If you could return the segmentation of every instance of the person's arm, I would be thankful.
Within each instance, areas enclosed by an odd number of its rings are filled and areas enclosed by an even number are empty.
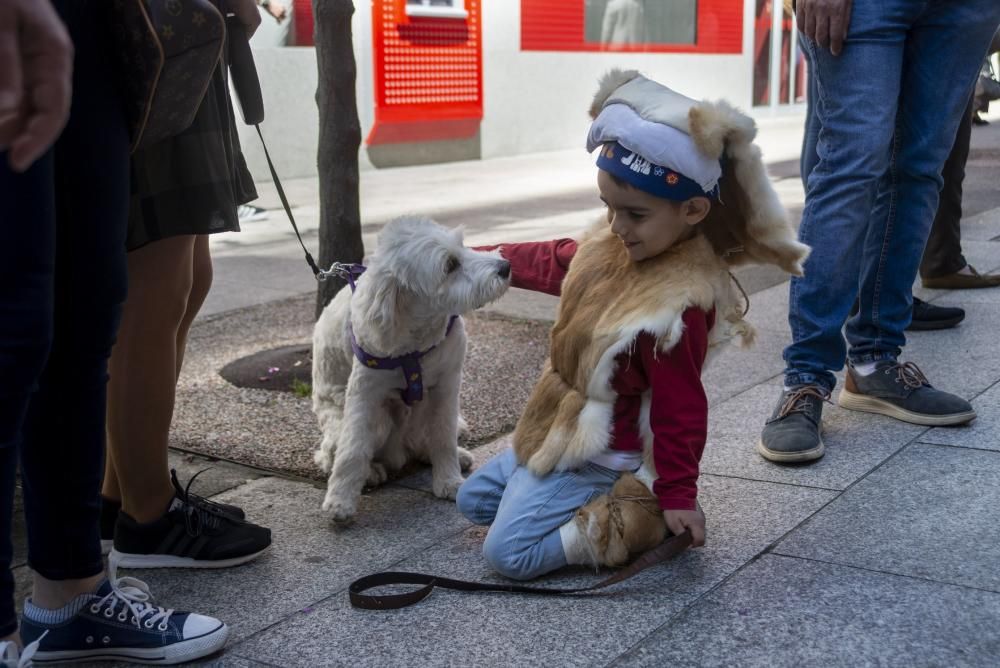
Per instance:
[[[504,243],[499,245],[475,247],[474,250],[483,251],[499,250],[501,256],[511,264],[511,286],[541,292],[557,296],[561,295],[561,284],[566,275],[571,260],[577,250],[577,242],[572,239],[559,239],[543,242]]]
[[[8,159],[12,170],[23,172],[49,148],[59,135],[68,118],[71,100],[73,48],[69,35],[48,0],[15,0],[10,2],[0,2],[0,152],[9,151]]]
[[[708,402],[701,380],[701,372],[708,349],[708,325],[705,312],[697,309],[688,309],[683,316],[685,331],[675,346],[668,352],[656,351],[653,336],[643,335],[637,343],[637,351],[641,356],[651,392],[650,426],[653,436],[653,456],[657,478],[652,486],[670,530],[676,534],[691,528],[695,547],[704,544],[704,517],[697,503],[697,483],[700,461],[706,441]]]

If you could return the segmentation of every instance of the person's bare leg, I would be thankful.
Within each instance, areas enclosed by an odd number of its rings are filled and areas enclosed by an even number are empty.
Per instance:
[[[129,291],[117,340],[109,363],[108,406],[108,452],[121,494],[122,510],[140,523],[153,521],[163,516],[174,493],[170,479],[167,458],[168,436],[173,413],[177,368],[177,335],[186,311],[192,284],[195,235],[185,235],[160,240],[129,253],[128,260]],[[108,486],[114,480],[106,480],[104,494],[114,499]]]
[[[64,607],[79,595],[95,592],[106,576],[102,572],[88,578],[67,580],[49,580],[36,573],[33,574],[33,586],[31,598],[31,602],[38,607],[50,610],[54,610]]]
[[[193,257],[193,279],[188,299],[186,311],[178,329],[176,358],[177,366],[177,375],[179,379],[186,348],[187,336],[193,322],[205,301],[212,285],[213,271],[208,235],[198,235],[195,241]]]

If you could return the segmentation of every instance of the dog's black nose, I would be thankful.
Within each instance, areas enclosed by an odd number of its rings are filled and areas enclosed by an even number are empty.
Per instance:
[[[509,278],[511,270],[510,262],[503,261],[500,266],[498,273],[502,278]]]

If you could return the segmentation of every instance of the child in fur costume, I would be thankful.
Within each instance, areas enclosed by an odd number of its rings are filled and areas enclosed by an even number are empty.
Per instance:
[[[771,186],[753,141],[754,122],[725,103],[696,102],[636,73],[614,70],[605,76],[592,106],[588,150],[598,149],[598,186],[609,215],[580,239],[500,245],[499,253],[512,264],[512,285],[562,296],[552,335],[550,358],[517,425],[513,446],[472,474],[458,492],[457,506],[470,521],[490,526],[484,546],[485,557],[500,574],[516,579],[530,579],[570,564],[618,566],[662,541],[666,534],[691,530],[696,547],[705,543],[705,518],[697,501],[699,463],[706,439],[708,402],[701,382],[701,370],[712,347],[736,334],[749,344],[753,335],[728,270],[733,263],[767,262],[799,275],[808,249],[797,241]]]

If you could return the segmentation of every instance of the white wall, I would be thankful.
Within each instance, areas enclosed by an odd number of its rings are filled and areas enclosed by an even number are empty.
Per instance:
[[[599,76],[611,67],[634,68],[692,98],[725,98],[749,112],[752,90],[752,66],[753,2],[744,2],[744,54],[726,55],[575,52],[520,52],[520,2],[516,0],[483,1],[484,118],[481,128],[481,156],[487,158],[583,147],[588,122],[587,111]],[[315,102],[316,62],[313,48],[256,48],[255,57],[262,85],[267,117],[262,127],[281,178],[312,177],[316,174],[316,141],[318,134],[318,114]],[[371,1],[358,0],[352,26],[358,74],[356,87],[363,140],[374,123],[373,59]],[[255,179],[266,180],[269,175],[255,130],[243,125],[237,113],[241,144]],[[363,147],[359,155],[361,169],[373,169]]]
[[[265,108],[265,120],[261,127],[280,179],[316,176],[316,158],[318,131],[318,111],[315,99],[317,83],[317,68],[315,50],[311,47],[254,48],[254,58],[261,84]],[[363,140],[374,123],[372,37],[370,2],[357,2],[352,22],[352,30],[357,74],[356,93]],[[261,145],[254,128],[244,125],[237,109],[236,116],[242,150],[255,180],[269,180],[270,176]],[[360,169],[372,169],[363,149],[359,154]]]
[[[487,158],[533,152],[583,147],[589,120],[587,112],[599,78],[609,68],[636,69],[692,98],[725,98],[745,109],[749,107],[752,93],[752,65],[748,46],[751,42],[744,39],[745,54],[728,55],[580,52],[520,52],[520,2],[483,2],[484,50],[484,118],[482,126],[482,157]]]

